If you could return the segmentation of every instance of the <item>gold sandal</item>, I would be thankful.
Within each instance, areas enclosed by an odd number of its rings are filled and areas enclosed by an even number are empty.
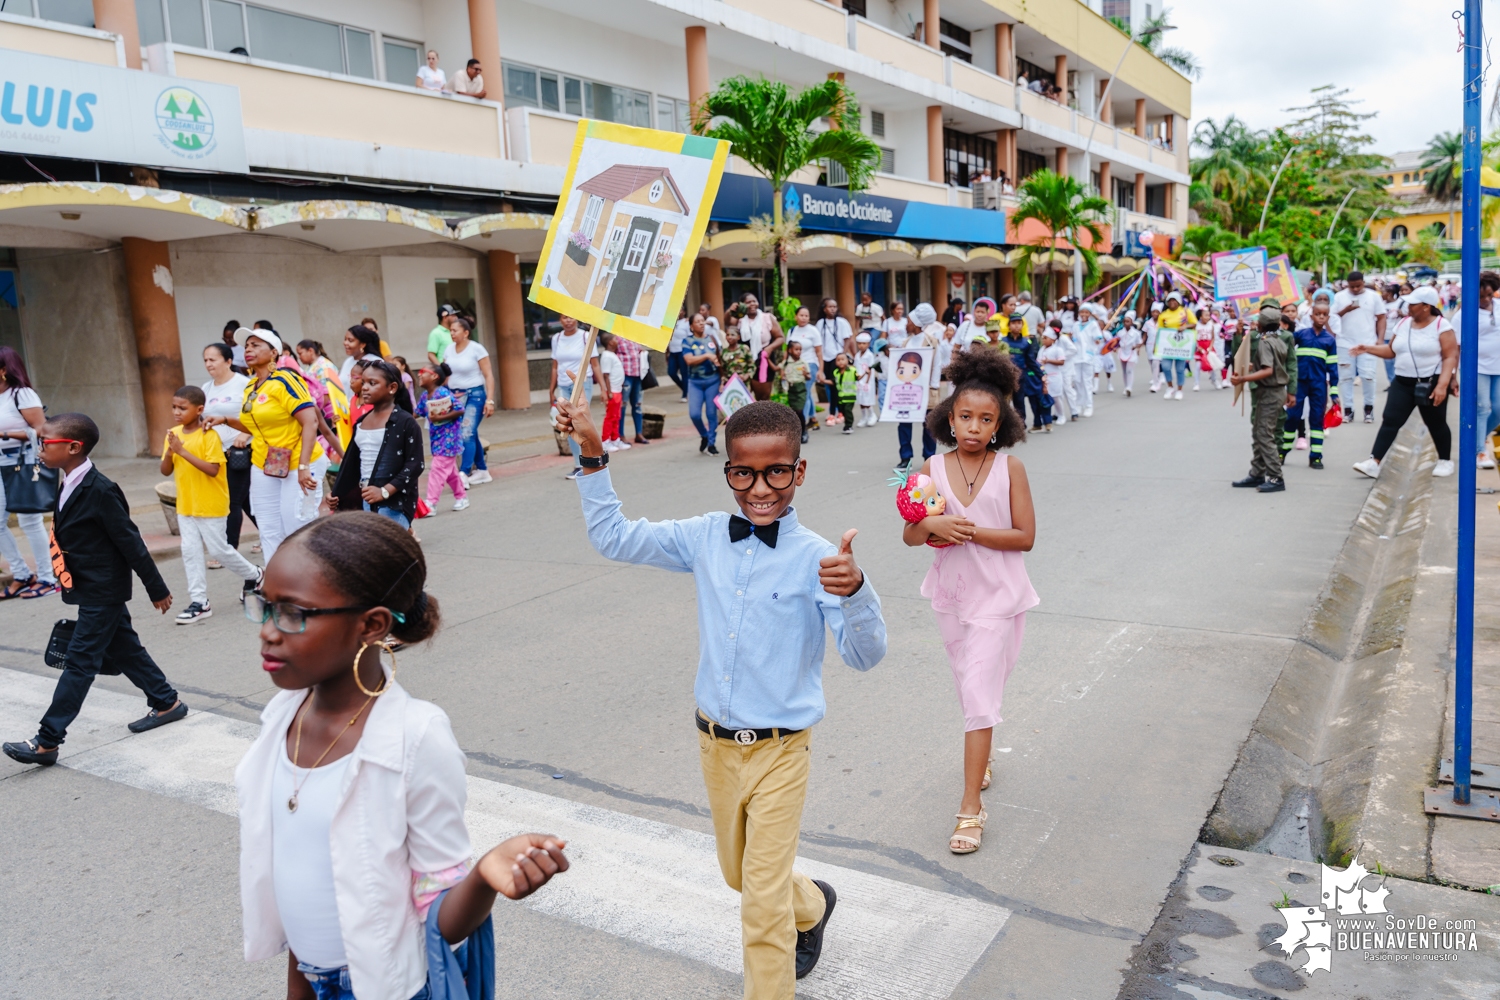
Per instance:
[[[991,767],[987,766],[985,772],[981,785],[981,791],[986,790],[990,787],[992,779]]]
[[[966,854],[973,853],[979,849],[982,835],[987,819],[987,812],[982,808],[977,815],[956,814],[959,821],[953,833],[950,837],[950,851],[955,854]],[[980,836],[971,836],[959,832],[967,829],[976,829],[980,832]],[[954,847],[954,842],[960,842],[969,846],[963,849]]]

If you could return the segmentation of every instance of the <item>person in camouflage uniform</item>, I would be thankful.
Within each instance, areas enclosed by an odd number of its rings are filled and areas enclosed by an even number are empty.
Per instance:
[[[1296,394],[1297,362],[1293,335],[1282,329],[1281,305],[1275,298],[1262,299],[1256,330],[1236,336],[1231,349],[1238,358],[1243,337],[1250,336],[1248,372],[1232,372],[1231,381],[1235,386],[1249,383],[1251,388],[1253,457],[1249,474],[1231,485],[1242,488],[1254,488],[1263,493],[1284,491],[1279,435],[1286,407],[1293,404]]]

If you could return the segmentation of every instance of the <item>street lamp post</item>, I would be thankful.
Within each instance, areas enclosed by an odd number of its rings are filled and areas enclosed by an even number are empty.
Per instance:
[[[1297,147],[1293,145],[1287,152],[1274,175],[1265,200],[1256,232],[1258,233],[1263,229],[1268,208],[1281,174],[1289,162]]]
[[[1129,38],[1105,87],[1095,111],[1089,135],[1083,151],[1083,184],[1086,188],[1091,182],[1091,149],[1096,129],[1104,108],[1108,107],[1109,94],[1124,62],[1133,46],[1168,29],[1166,24],[1151,24],[1139,34]],[[1074,295],[1082,293],[1082,257],[1075,244],[1074,261]],[[1103,197],[1109,198],[1108,193],[1100,192]]]

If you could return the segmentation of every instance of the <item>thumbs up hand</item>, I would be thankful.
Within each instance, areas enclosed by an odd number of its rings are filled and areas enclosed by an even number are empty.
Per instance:
[[[862,572],[857,565],[852,552],[852,542],[859,529],[850,529],[843,534],[837,553],[820,560],[819,581],[825,591],[836,596],[847,597],[858,591],[864,582]]]

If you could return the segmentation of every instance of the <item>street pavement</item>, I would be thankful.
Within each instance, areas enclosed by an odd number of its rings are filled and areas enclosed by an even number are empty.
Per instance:
[[[1369,489],[1348,465],[1367,454],[1375,426],[1359,424],[1329,432],[1326,471],[1315,472],[1294,452],[1284,494],[1229,489],[1249,464],[1249,423],[1224,392],[1204,390],[1177,403],[1148,393],[1100,395],[1094,416],[1018,446],[1035,491],[1039,535],[1026,563],[1039,596],[997,733],[989,828],[978,854],[955,858],[946,848],[960,794],[962,718],[929,605],[917,592],[931,553],[903,546],[890,487],[895,428],[814,432],[797,505],[801,521],[831,539],[855,526],[854,553],[882,598],[891,641],[886,661],[865,675],[843,667],[831,645],[824,673],[829,715],[816,729],[801,852],[810,873],[831,880],[842,896],[819,969],[798,987],[810,997],[1114,998],[1133,949],[1151,928]],[[588,545],[566,458],[502,467],[465,513],[444,512],[419,526],[446,626],[431,645],[400,653],[401,683],[446,709],[471,763],[471,831],[480,850],[513,829],[535,825],[576,840],[575,869],[526,904],[497,906],[499,997],[738,997],[735,897],[718,883],[692,721],[697,617],[690,578],[604,562]],[[13,836],[0,861],[0,887],[12,915],[0,937],[0,994],[7,996],[280,996],[285,964],[242,962],[231,769],[272,689],[258,668],[256,630],[238,616],[237,581],[210,573],[216,617],[186,629],[154,614],[140,593],[131,608],[145,641],[195,711],[190,722],[134,738],[122,726],[141,704],[127,681],[102,677],[59,766],[42,772],[0,761],[0,820]],[[732,503],[715,459],[700,455],[675,416],[667,440],[615,456],[611,469],[628,517],[683,517]],[[5,740],[29,737],[52,678],[38,654],[62,605],[50,599],[0,607],[0,722]],[[165,562],[165,577],[185,603],[180,564]]]

